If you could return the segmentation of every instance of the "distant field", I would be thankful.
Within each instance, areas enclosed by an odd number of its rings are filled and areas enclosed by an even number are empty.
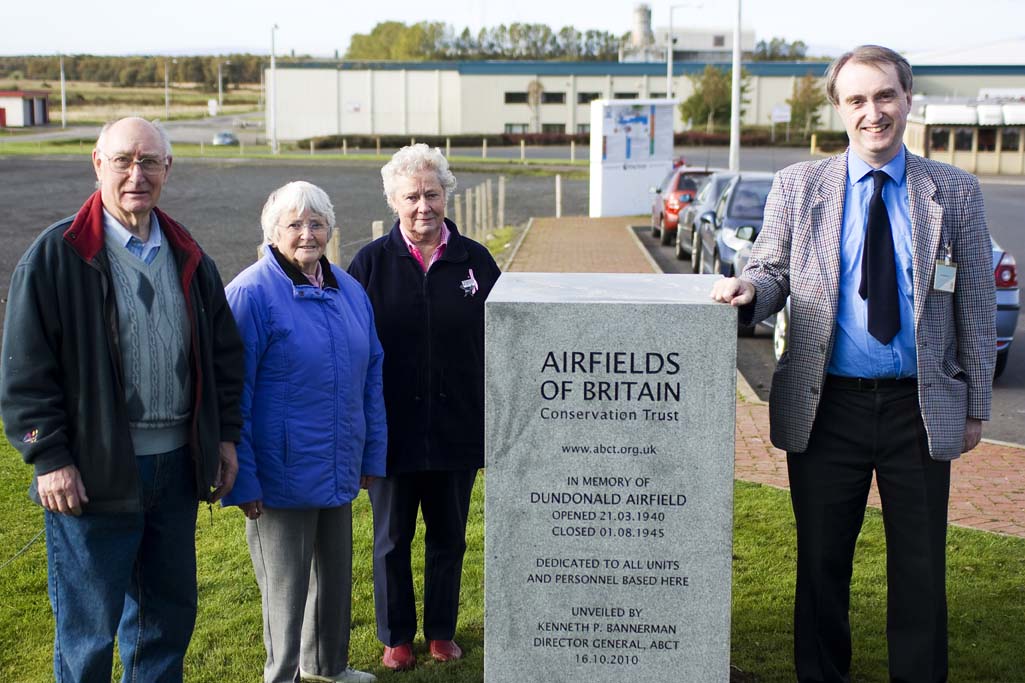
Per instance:
[[[67,97],[67,119],[69,123],[90,123],[107,121],[129,115],[136,115],[148,118],[165,118],[165,94],[163,86],[131,87],[118,87],[104,83],[68,81],[66,85]],[[194,83],[176,83],[170,87],[170,101],[169,118],[176,119],[201,117],[207,115],[207,100],[217,98],[217,93],[204,90]],[[224,114],[236,114],[251,111],[258,106],[260,95],[259,85],[244,85],[236,89],[224,90]],[[51,120],[60,120],[60,81],[0,80],[0,90],[46,90],[50,92]]]

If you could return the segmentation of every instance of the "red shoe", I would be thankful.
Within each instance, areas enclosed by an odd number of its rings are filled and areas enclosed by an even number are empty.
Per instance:
[[[416,666],[416,658],[411,643],[405,643],[393,647],[385,646],[382,660],[382,664],[387,668],[394,671],[400,671],[412,669]]]
[[[429,640],[429,650],[432,657],[439,662],[443,662],[460,659],[463,653],[460,647],[452,640]]]

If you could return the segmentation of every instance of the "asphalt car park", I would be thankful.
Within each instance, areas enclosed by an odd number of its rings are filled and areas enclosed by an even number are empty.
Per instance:
[[[269,192],[290,181],[302,178],[322,187],[333,200],[345,264],[371,237],[371,222],[382,219],[387,230],[394,221],[381,189],[380,162],[223,160],[175,158],[159,207],[186,226],[216,262],[225,283],[254,261],[261,240],[260,213]],[[45,227],[75,212],[95,188],[95,176],[87,156],[72,158],[0,157],[0,296],[0,323],[6,310],[6,298],[12,270],[24,251]],[[553,215],[555,210],[554,180],[548,176],[519,175],[507,177],[505,215],[508,224],[523,224],[533,215]],[[580,215],[587,212],[587,180],[562,179],[564,213]],[[494,174],[456,172],[459,193],[489,179],[497,180],[498,170]]]

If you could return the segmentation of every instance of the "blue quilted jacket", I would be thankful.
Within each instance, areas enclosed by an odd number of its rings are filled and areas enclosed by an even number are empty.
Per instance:
[[[225,289],[245,346],[245,383],[241,403],[243,430],[238,448],[239,472],[234,488],[222,503],[231,506],[259,499],[270,508],[324,508],[349,504],[358,495],[360,475],[385,475],[387,425],[382,390],[383,351],[376,332],[372,307],[362,287],[351,277],[322,258],[324,289],[311,286],[301,273],[267,245],[262,259],[239,274]]]

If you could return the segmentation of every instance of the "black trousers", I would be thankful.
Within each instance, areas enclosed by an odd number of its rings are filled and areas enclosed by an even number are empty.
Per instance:
[[[947,619],[945,585],[945,552],[950,463],[931,460],[914,381],[872,390],[838,386],[828,377],[808,447],[805,453],[788,453],[787,459],[792,503],[797,525],[798,560],[794,616],[795,660],[798,681],[849,682],[851,647],[849,612],[850,585],[855,544],[862,525],[873,472],[875,473],[882,504],[887,553],[887,633],[890,680],[934,682],[947,680]]]
[[[369,488],[374,520],[374,589],[378,640],[389,646],[411,643],[417,631],[416,606],[411,565],[411,543],[415,535],[418,509],[422,511],[425,529],[424,598],[424,635],[427,640],[452,640],[456,629],[463,557],[466,549],[465,534],[471,495],[477,469],[466,470],[417,472],[390,476],[375,480]]]

